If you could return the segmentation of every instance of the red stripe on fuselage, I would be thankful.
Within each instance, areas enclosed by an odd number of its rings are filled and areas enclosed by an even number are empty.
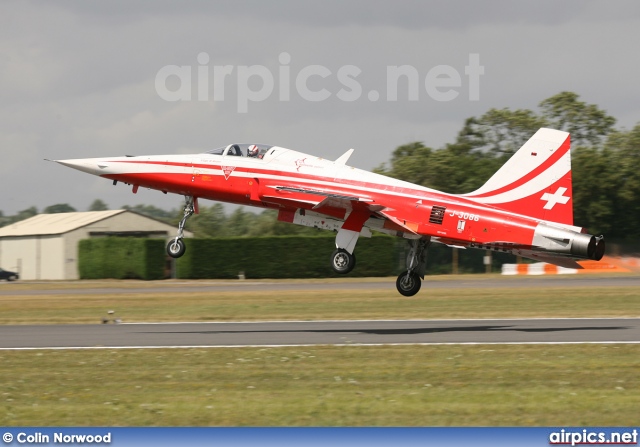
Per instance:
[[[539,220],[525,215],[517,216],[496,206],[485,205],[471,199],[427,189],[419,189],[368,182],[269,169],[237,167],[233,174],[242,172],[251,174],[251,178],[258,179],[265,175],[282,178],[264,179],[265,184],[276,185],[280,182],[305,188],[333,192],[360,197],[364,196],[373,200],[371,204],[381,204],[388,208],[413,214],[419,200],[424,200],[424,206],[441,205],[453,209],[464,208],[474,210],[482,210],[491,215],[504,219],[505,212],[513,217],[522,217],[526,227],[531,223]],[[226,186],[228,182],[215,182],[217,187],[200,183],[194,185],[191,174],[181,173],[144,173],[112,174],[105,177],[130,183],[135,182],[143,186],[180,194],[195,194],[204,199],[228,201],[255,206],[266,206],[262,203],[233,193],[232,189],[223,190],[219,189],[220,184]],[[128,163],[167,166],[191,166],[195,169],[200,168],[220,172],[208,174],[217,177],[223,177],[221,165],[180,163],[163,161],[128,160],[119,162]],[[289,198],[293,200],[304,193],[288,194],[282,196],[283,200]],[[310,208],[312,207],[300,202],[300,208]],[[335,184],[337,186],[331,187],[319,182]],[[398,197],[399,193],[410,197]],[[361,191],[365,188],[374,191]],[[232,174],[230,179],[238,178]]]
[[[461,198],[440,193],[423,192],[417,197],[399,197],[392,192],[381,190],[366,192],[372,200],[371,205],[381,204],[385,206],[384,214],[405,222],[406,225],[415,225],[421,234],[460,240],[477,244],[491,243],[507,240],[517,244],[531,244],[532,239],[537,220],[529,217],[513,215],[500,209]],[[302,208],[311,210],[322,198],[317,195],[310,195],[303,192],[278,192],[269,188],[261,190],[261,195],[251,196],[251,183],[260,177],[254,170],[255,177],[230,177],[226,179],[221,171],[218,175],[210,174],[211,180],[205,181],[189,173],[154,173],[108,174],[107,178],[183,195],[190,195],[195,197],[263,208]],[[437,204],[446,207],[445,219],[442,225],[436,225],[429,222],[432,204]],[[472,229],[472,235],[457,234],[456,229],[459,219],[470,219],[473,215],[481,217],[479,221],[467,220],[466,230]],[[299,184],[310,189],[322,189],[327,187],[311,180]],[[343,194],[357,196],[361,193],[358,189],[344,185]],[[273,194],[274,198],[261,197],[266,192]],[[271,185],[284,180],[269,179]],[[343,215],[325,213],[341,219]],[[291,185],[293,181],[289,180],[285,183]],[[474,236],[467,240],[465,236]]]
[[[255,177],[259,177],[265,175],[277,177],[283,177],[283,181],[291,181],[291,178],[303,180],[305,184],[315,181],[318,182],[328,182],[340,186],[371,189],[390,194],[397,193],[424,197],[424,193],[445,196],[449,198],[453,196],[426,188],[421,189],[377,183],[315,175],[302,173],[278,170],[258,168],[236,167],[233,173],[248,173]],[[112,161],[123,163],[188,167],[213,170],[222,172],[222,168],[223,162],[219,165],[213,164],[197,164],[160,161],[127,160],[125,161]],[[325,185],[319,185],[318,188],[326,190],[330,188]],[[268,181],[277,181],[274,179],[265,179]],[[136,175],[133,173],[121,175]]]

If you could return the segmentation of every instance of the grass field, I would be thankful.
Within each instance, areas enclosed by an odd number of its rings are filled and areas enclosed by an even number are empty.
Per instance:
[[[513,289],[508,288],[440,289],[429,291],[428,281],[419,295],[411,299],[400,296],[394,289],[376,287],[377,282],[372,282],[370,288],[345,291],[339,282],[335,282],[335,288],[316,291],[289,291],[273,292],[265,290],[209,293],[176,291],[177,283],[159,283],[167,290],[161,293],[145,293],[144,288],[159,287],[157,282],[149,283],[139,282],[71,283],[71,287],[76,289],[74,294],[57,293],[49,295],[0,295],[0,324],[65,324],[96,323],[112,309],[124,322],[293,320],[348,319],[416,319],[570,317],[640,317],[640,289],[632,287],[608,287],[600,288],[589,282],[589,287],[563,287],[561,278],[557,286],[545,288],[538,287]],[[61,289],[60,283],[44,284],[3,284],[0,292],[11,287],[27,293],[31,290]],[[135,293],[79,293],[79,288],[98,287],[107,289],[111,287],[136,289]]]
[[[0,352],[0,374],[3,386],[0,401],[0,426],[52,425],[143,426],[510,426],[528,425],[555,426],[636,425],[640,388],[640,346],[629,345],[527,346],[451,346],[264,348],[5,352]]]
[[[552,426],[636,425],[640,388],[640,345],[481,345],[473,346],[426,346],[263,348],[29,351],[0,351],[0,426],[52,425],[161,426],[503,426],[535,425]],[[177,293],[169,282],[163,293],[84,294],[0,295],[0,324],[98,323],[110,308],[126,321],[186,321],[453,318],[566,317],[640,317],[640,291],[635,288],[564,287],[519,289],[443,289],[411,299],[399,297],[394,290],[373,288],[345,292],[337,282],[335,290],[271,292]],[[3,284],[1,290],[55,290],[62,284],[25,284]],[[79,289],[96,286],[85,283],[73,283],[70,288]],[[129,287],[129,283],[113,282],[108,287]],[[131,283],[132,288],[144,289],[148,283]]]

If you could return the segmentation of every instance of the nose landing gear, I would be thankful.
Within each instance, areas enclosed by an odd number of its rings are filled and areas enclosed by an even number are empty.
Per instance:
[[[176,237],[176,238],[170,241],[167,246],[167,252],[171,257],[176,258],[183,256],[186,250],[186,246],[181,238]]]
[[[174,258],[178,258],[184,255],[186,248],[183,239],[184,235],[183,232],[185,224],[188,218],[192,216],[196,210],[195,199],[191,196],[186,196],[185,199],[184,214],[178,226],[178,230],[176,238],[170,241],[167,246],[167,254]]]

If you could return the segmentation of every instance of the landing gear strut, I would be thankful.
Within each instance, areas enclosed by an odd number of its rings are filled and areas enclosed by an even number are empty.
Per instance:
[[[427,249],[430,243],[430,239],[419,239],[415,240],[409,240],[410,250],[406,260],[407,270],[399,275],[396,282],[396,286],[399,293],[408,297],[413,296],[418,293],[421,287],[421,278],[423,278],[426,270],[426,257]]]
[[[352,271],[356,263],[356,259],[353,253],[358,239],[362,232],[366,221],[370,218],[371,214],[368,210],[352,210],[338,231],[335,240],[336,249],[331,256],[331,266],[334,271],[339,274],[347,274]]]
[[[176,238],[170,241],[167,246],[167,251],[168,255],[174,258],[178,258],[184,255],[186,247],[183,241],[183,231],[187,219],[193,215],[195,211],[195,199],[191,196],[185,196],[184,214],[178,226],[178,230]]]

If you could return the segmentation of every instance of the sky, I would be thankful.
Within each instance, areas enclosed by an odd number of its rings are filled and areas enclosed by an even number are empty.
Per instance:
[[[604,1],[424,1],[418,0],[230,1],[4,1],[0,3],[0,155],[0,211],[9,216],[34,205],[40,210],[52,204],[67,203],[82,212],[97,198],[114,210],[124,205],[149,204],[167,209],[180,208],[183,198],[141,188],[136,196],[127,188],[44,160],[116,156],[197,153],[235,142],[275,144],[333,160],[352,147],[356,149],[348,164],[368,171],[389,160],[395,147],[418,140],[435,149],[454,141],[466,118],[481,115],[492,108],[536,109],[539,102],[562,91],[572,91],[616,117],[618,129],[629,129],[640,122],[640,62],[637,45],[640,40],[640,3],[634,0]]]

